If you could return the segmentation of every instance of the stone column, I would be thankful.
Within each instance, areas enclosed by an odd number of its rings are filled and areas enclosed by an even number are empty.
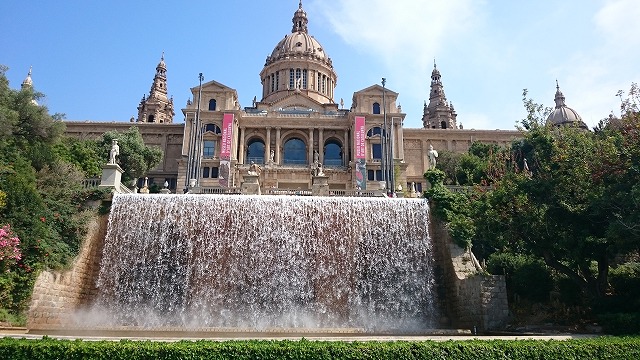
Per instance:
[[[271,127],[267,127],[266,130],[266,138],[265,149],[265,153],[264,157],[265,159],[264,163],[268,165],[271,165],[269,161],[270,160],[271,140]]]
[[[238,163],[240,164],[244,164],[245,154],[245,143],[244,139],[245,135],[245,128],[241,126],[240,130],[239,145],[238,143],[239,149],[239,156]]]
[[[278,165],[279,164],[281,163],[281,128],[277,126],[276,131],[276,144],[275,157],[275,161]]]
[[[350,145],[349,138],[349,130],[345,128],[344,135],[343,158],[343,166],[347,166],[349,162]]]
[[[324,135],[323,133],[324,129],[320,127],[319,132],[318,144],[319,150],[318,148],[319,154],[319,162],[322,164],[324,164]]]
[[[402,123],[403,121],[400,117],[397,131],[397,137],[396,142],[398,145],[398,157],[402,160],[404,160],[404,140],[403,129],[403,125]]]
[[[313,131],[315,130],[312,128],[311,128],[309,130],[309,140],[308,157],[308,161],[310,165],[313,161],[314,143]]]

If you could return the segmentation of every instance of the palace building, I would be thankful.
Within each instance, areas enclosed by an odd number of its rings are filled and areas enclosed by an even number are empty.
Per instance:
[[[259,75],[262,91],[261,99],[254,98],[251,107],[240,108],[237,91],[228,85],[213,81],[198,84],[190,89],[193,101],[188,101],[182,112],[185,122],[175,123],[173,99],[167,94],[167,68],[163,55],[157,67],[149,95],[142,98],[138,107],[138,117],[127,122],[100,123],[67,121],[67,134],[80,137],[95,138],[110,130],[125,130],[131,126],[138,126],[146,144],[160,146],[164,152],[163,162],[148,175],[151,181],[160,184],[167,181],[172,192],[180,193],[195,181],[200,188],[239,188],[252,163],[260,167],[259,182],[262,189],[309,190],[312,185],[312,171],[320,167],[328,182],[329,189],[338,190],[378,189],[392,186],[397,191],[406,192],[414,188],[419,193],[426,182],[422,176],[429,166],[428,153],[430,146],[439,151],[465,152],[474,141],[505,145],[522,135],[516,130],[482,130],[464,129],[459,125],[454,107],[446,98],[441,74],[435,63],[430,80],[431,88],[423,109],[422,128],[404,128],[405,114],[397,103],[399,94],[377,83],[354,92],[350,108],[333,97],[339,75],[328,52],[309,32],[309,20],[301,1],[293,14],[291,31],[275,45]],[[566,110],[563,95],[559,109]]]

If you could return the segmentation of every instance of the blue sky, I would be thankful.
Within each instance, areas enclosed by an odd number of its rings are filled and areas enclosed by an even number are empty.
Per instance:
[[[620,99],[615,96],[618,90],[628,90],[631,83],[640,81],[639,51],[640,47],[640,7],[637,0],[341,0],[303,0],[303,6],[309,16],[309,31],[322,45],[331,58],[338,75],[336,102],[343,98],[346,107],[350,106],[353,92],[387,79],[386,87],[399,93],[399,103],[406,114],[405,127],[421,127],[423,101],[428,100],[430,75],[435,59],[441,72],[447,98],[452,101],[465,128],[488,129],[510,129],[525,116],[520,97],[525,87],[535,101],[552,107],[557,79],[570,107],[574,108],[590,127],[610,113],[619,114]],[[11,87],[18,88],[32,65],[34,87],[47,95],[43,102],[52,113],[65,113],[68,120],[126,121],[137,114],[136,108],[143,95],[149,92],[156,66],[164,50],[167,65],[168,89],[178,109],[185,107],[190,87],[198,85],[198,73],[236,89],[242,106],[250,106],[253,97],[262,95],[259,74],[266,58],[278,41],[291,31],[291,19],[299,0],[192,1],[94,1],[90,0],[40,1],[5,0],[0,4],[0,63],[10,68],[7,74]],[[183,122],[182,112],[177,110],[174,122]]]

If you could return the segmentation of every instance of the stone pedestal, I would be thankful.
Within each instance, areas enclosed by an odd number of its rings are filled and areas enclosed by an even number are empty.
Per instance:
[[[103,187],[113,188],[113,192],[119,193],[121,186],[121,177],[124,171],[118,164],[104,164],[103,167],[103,171],[99,187],[105,188]]]
[[[312,179],[312,195],[315,196],[329,196],[328,176],[323,175],[319,175],[317,176],[313,176]]]
[[[249,174],[243,175],[243,181],[241,189],[242,189],[242,194],[249,195],[260,195],[261,193],[259,181],[259,175]]]

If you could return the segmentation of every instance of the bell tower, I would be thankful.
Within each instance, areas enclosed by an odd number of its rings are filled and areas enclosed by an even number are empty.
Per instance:
[[[446,95],[445,95],[440,72],[437,68],[434,59],[434,68],[431,77],[431,82],[429,103],[428,106],[425,100],[422,119],[424,128],[435,129],[455,129],[457,115],[452,104],[447,102]]]
[[[143,97],[138,107],[138,115],[137,122],[158,123],[172,123],[173,121],[174,112],[173,99],[167,97],[167,90],[166,65],[164,61],[164,53],[163,53],[160,61],[156,68],[156,72],[152,86],[148,97],[143,95]]]

